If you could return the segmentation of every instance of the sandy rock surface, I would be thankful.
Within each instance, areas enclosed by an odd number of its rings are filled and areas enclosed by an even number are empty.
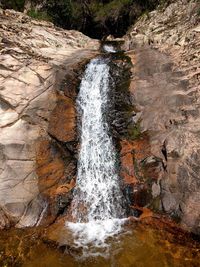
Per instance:
[[[161,159],[163,163],[163,170],[157,184],[156,192],[160,192],[161,204],[160,209],[174,217],[180,219],[183,226],[187,229],[200,234],[200,170],[199,166],[200,158],[200,134],[199,136],[200,119],[199,115],[200,111],[200,97],[199,93],[200,87],[200,46],[199,17],[198,12],[200,5],[197,1],[185,1],[175,1],[166,8],[161,8],[148,14],[143,16],[130,30],[125,37],[125,43],[124,47],[128,52],[133,64],[133,77],[130,89],[133,98],[138,111],[137,119],[141,121],[141,128],[143,132],[147,131],[150,139],[151,151],[152,155]]]
[[[6,227],[11,224],[19,227],[36,225],[40,223],[45,214],[50,216],[52,221],[57,215],[60,195],[64,192],[68,192],[72,187],[72,183],[66,181],[67,176],[64,170],[69,164],[69,173],[72,168],[69,155],[64,155],[57,140],[72,141],[76,139],[75,126],[76,117],[73,100],[60,91],[62,81],[65,77],[66,83],[78,79],[79,74],[77,70],[90,58],[94,56],[99,46],[98,42],[87,37],[81,33],[74,31],[68,31],[55,27],[52,23],[33,20],[24,14],[10,10],[0,10],[0,228]],[[63,128],[61,120],[67,118]],[[48,211],[49,201],[52,210]],[[58,188],[64,184],[64,188]]]

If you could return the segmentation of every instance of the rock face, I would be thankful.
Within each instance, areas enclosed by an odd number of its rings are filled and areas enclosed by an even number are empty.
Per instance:
[[[13,225],[20,227],[37,225],[41,223],[49,223],[55,219],[69,200],[65,193],[70,191],[74,185],[74,172],[76,162],[74,148],[76,140],[76,112],[74,106],[77,85],[84,65],[88,59],[95,55],[99,46],[98,42],[87,37],[77,31],[66,31],[55,27],[50,23],[33,20],[23,14],[8,10],[4,11],[0,10],[0,134],[0,229]]]
[[[147,178],[154,181],[151,185],[151,194],[154,198],[159,197],[159,201],[157,209],[179,219],[185,228],[200,235],[200,170],[199,166],[200,158],[200,142],[199,129],[200,125],[199,114],[200,65],[199,61],[200,53],[200,44],[199,19],[198,15],[199,5],[196,1],[176,1],[164,9],[154,11],[143,17],[138,21],[125,37],[125,43],[124,47],[131,58],[133,64],[132,75],[133,76],[130,88],[130,92],[135,104],[137,111],[136,121],[140,121],[140,128],[142,133],[146,132],[148,136],[150,148],[150,157],[144,158],[139,160],[139,164],[145,163],[147,170],[145,174]],[[153,173],[148,169],[154,162],[157,166],[157,177],[155,177],[155,167]]]

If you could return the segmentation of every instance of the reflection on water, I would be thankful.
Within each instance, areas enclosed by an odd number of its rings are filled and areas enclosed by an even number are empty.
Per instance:
[[[45,234],[43,230],[39,232],[35,230],[14,230],[1,232],[0,247],[0,266],[3,267],[17,266],[28,267],[100,267],[134,267],[132,266],[143,267],[195,267],[199,267],[200,251],[200,244],[195,242],[194,240],[189,240],[179,235],[173,234],[164,230],[153,229],[144,225],[136,225],[119,236],[118,241],[111,242],[111,249],[109,258],[98,257],[88,258],[84,261],[79,261],[71,254],[75,255],[75,251],[71,251],[70,246],[57,248],[57,247],[54,243],[39,237]]]

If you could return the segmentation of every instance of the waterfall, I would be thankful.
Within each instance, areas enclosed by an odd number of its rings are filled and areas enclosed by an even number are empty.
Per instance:
[[[104,45],[103,47],[103,51],[110,53],[116,53],[116,51],[113,46],[109,45]]]
[[[123,200],[116,163],[116,153],[112,139],[109,134],[109,125],[107,121],[107,115],[109,102],[110,71],[107,58],[97,58],[92,60],[88,65],[81,83],[79,94],[77,100],[77,105],[81,119],[81,142],[78,165],[77,181],[72,204],[73,216],[77,223],[67,223],[68,228],[73,231],[76,245],[84,247],[89,244],[97,247],[106,246],[105,242],[107,238],[120,232],[123,220],[118,219],[124,217]]]

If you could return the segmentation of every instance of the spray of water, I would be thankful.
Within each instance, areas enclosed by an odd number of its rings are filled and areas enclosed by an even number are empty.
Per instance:
[[[109,70],[109,66],[106,62],[106,59],[96,58],[89,63],[86,70],[80,86],[80,91],[77,100],[77,104],[81,118],[81,145],[78,164],[77,184],[75,189],[73,202],[72,204],[73,216],[77,223],[68,222],[67,226],[74,234],[75,246],[89,249],[89,246],[96,247],[107,247],[106,241],[108,238],[117,234],[121,231],[121,225],[125,221],[121,219],[124,215],[123,204],[123,199],[116,167],[116,152],[113,144],[112,139],[109,135],[109,127],[106,118],[109,96],[109,81],[110,77]],[[87,255],[89,255],[87,249]]]

